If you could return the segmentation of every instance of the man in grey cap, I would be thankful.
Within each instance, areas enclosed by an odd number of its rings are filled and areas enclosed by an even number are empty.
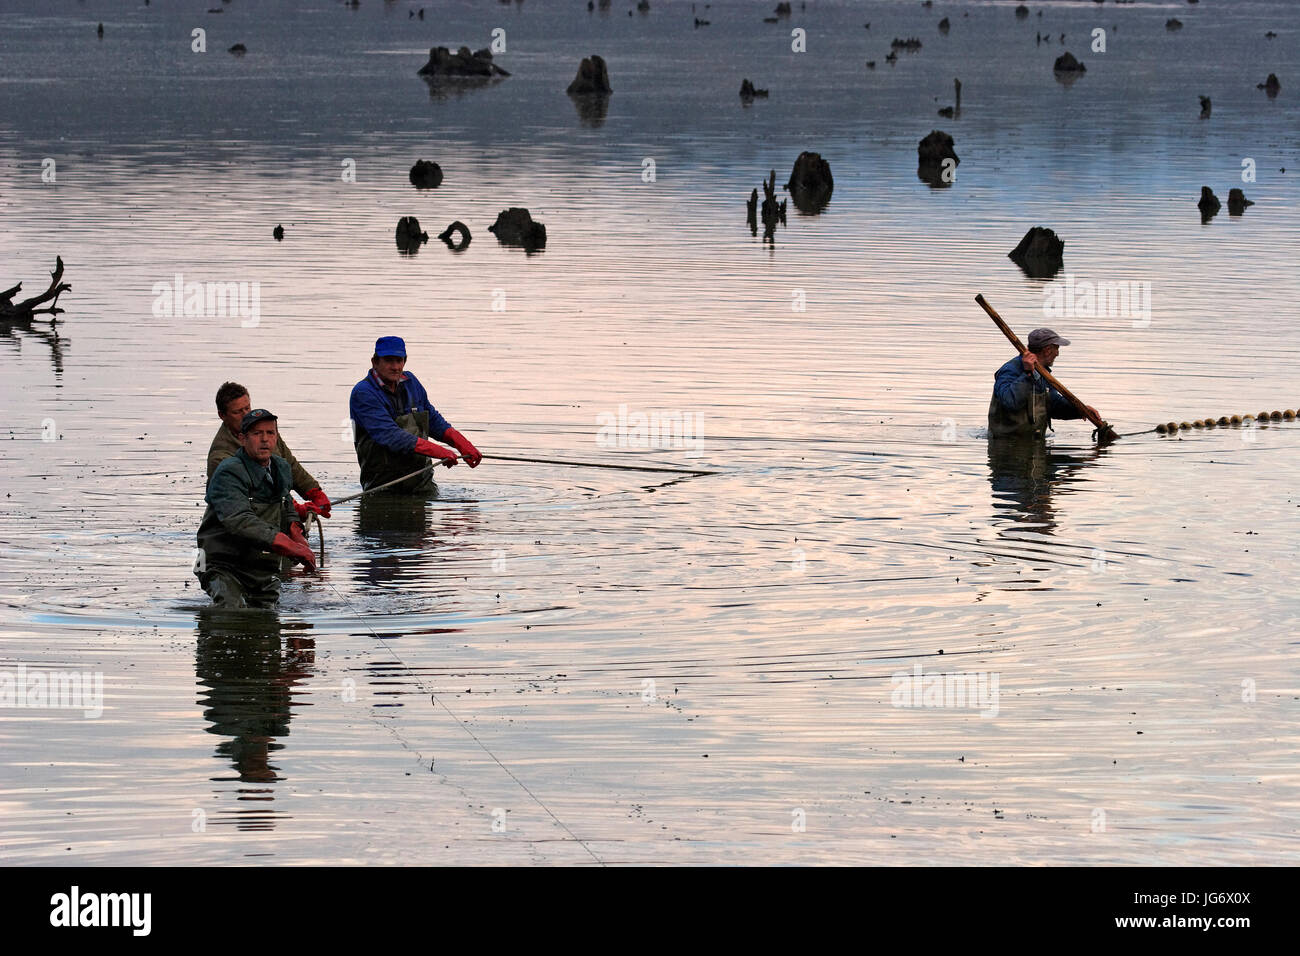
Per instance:
[[[288,557],[314,572],[315,561],[290,494],[292,479],[289,463],[273,453],[279,439],[277,416],[264,409],[253,409],[241,420],[239,451],[219,463],[208,484],[206,494],[207,507],[196,539],[201,553],[194,572],[216,606],[232,608],[272,606],[279,596],[280,556]]]
[[[1062,347],[1071,343],[1050,329],[1039,328],[1029,334],[1026,354],[1010,360],[995,373],[995,383],[988,413],[988,431],[992,438],[1027,437],[1042,438],[1051,426],[1051,419],[1078,419],[1084,417],[1075,406],[1047,384],[1037,372],[1041,367],[1050,370]],[[1098,420],[1101,416],[1090,406],[1085,406]]]

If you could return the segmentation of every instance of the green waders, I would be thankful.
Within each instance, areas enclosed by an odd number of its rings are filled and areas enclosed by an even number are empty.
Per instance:
[[[249,471],[246,455],[242,451],[222,462],[209,485],[209,504],[197,536],[200,555],[195,571],[203,588],[212,598],[216,607],[265,607],[275,604],[279,596],[281,557],[268,550],[270,536],[284,528],[293,515],[287,499],[290,470],[284,460],[274,459],[275,486],[262,485],[257,474]],[[229,509],[232,494],[235,501],[247,500],[250,515],[242,510],[228,518],[230,528],[220,519],[212,501],[219,500]],[[245,499],[249,486],[251,481],[253,494]]]
[[[994,438],[1042,438],[1050,425],[1049,406],[1050,393],[1046,390],[1041,391],[1031,390],[1029,401],[1022,407],[1012,410],[1006,409],[995,395],[991,400],[988,412],[989,437]]]
[[[374,441],[367,433],[355,440],[355,449],[361,472],[362,489],[370,489],[410,474],[424,467],[436,464],[433,460],[423,455],[393,452]],[[429,496],[437,495],[437,487],[433,477],[433,467],[428,467],[424,474],[386,489],[385,493]],[[413,410],[396,416],[393,422],[405,431],[419,438],[429,439],[429,413],[425,410]]]

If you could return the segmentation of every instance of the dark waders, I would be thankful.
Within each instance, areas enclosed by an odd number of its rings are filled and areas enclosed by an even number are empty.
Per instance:
[[[196,573],[203,588],[212,598],[214,606],[226,608],[269,607],[277,602],[280,591],[281,558],[274,553],[262,550],[253,550],[253,546],[226,531],[214,514],[200,532],[201,563]],[[266,502],[249,499],[250,508],[257,517],[277,529],[282,526],[282,502],[278,500]]]
[[[378,444],[365,433],[355,440],[355,448],[361,471],[361,482],[363,489],[370,489],[410,474],[432,463],[432,459],[413,453],[396,453]],[[380,494],[417,495],[427,497],[436,496],[437,489],[431,466],[424,474],[386,489]],[[395,423],[405,431],[419,438],[429,439],[429,413],[425,410],[409,410],[394,417]]]
[[[988,414],[989,438],[1043,438],[1050,424],[1049,409],[1050,393],[1045,389],[1041,391],[1034,389],[1030,393],[1029,401],[1023,406],[1014,410],[1007,410],[995,395],[991,399]]]

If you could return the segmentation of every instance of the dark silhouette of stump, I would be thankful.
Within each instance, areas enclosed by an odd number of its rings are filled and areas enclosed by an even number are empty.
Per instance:
[[[955,170],[960,161],[955,152],[953,137],[944,131],[933,130],[918,143],[918,178],[935,188],[950,186],[955,178]]]
[[[418,218],[410,216],[400,218],[396,227],[395,234],[396,245],[401,252],[408,254],[412,254],[418,251],[421,244],[427,241],[429,235],[421,230]]]
[[[61,281],[64,270],[64,265],[60,256],[56,256],[56,267],[51,274],[51,281],[46,291],[40,295],[29,298],[17,303],[12,302],[13,298],[22,288],[21,282],[10,288],[0,292],[0,320],[11,322],[31,322],[36,314],[50,314],[52,326],[57,322],[57,315],[65,311],[57,306],[57,299],[63,292],[71,289],[70,284]],[[46,303],[50,303],[47,307],[36,308]]]
[[[496,77],[507,77],[511,74],[494,63],[491,52],[487,48],[472,52],[466,46],[462,46],[454,54],[445,47],[431,48],[428,62],[416,72],[421,76],[434,79],[450,78],[486,80]]]
[[[1254,204],[1254,202],[1246,198],[1242,189],[1238,188],[1232,188],[1229,193],[1228,202],[1229,216],[1238,216],[1242,215],[1246,207]]]
[[[452,250],[458,252],[466,248],[471,243],[471,235],[469,230],[460,220],[452,222],[437,238],[444,242]],[[457,242],[453,239],[453,235],[459,235],[461,239]]]
[[[602,57],[594,54],[585,58],[580,63],[577,74],[566,90],[569,95],[607,95],[612,93],[606,64]]]
[[[442,183],[444,175],[438,163],[420,159],[410,168],[409,177],[411,184],[417,188],[424,189],[436,188]]]
[[[1221,207],[1221,202],[1208,186],[1203,186],[1200,199],[1197,204],[1200,211],[1203,223],[1207,222],[1219,212]]]
[[[502,244],[522,247],[529,251],[544,248],[546,244],[546,230],[543,224],[533,220],[529,211],[525,208],[512,207],[498,214],[496,222],[488,228]]]
[[[1064,244],[1051,229],[1044,227],[1032,227],[1025,235],[1015,249],[1007,255],[1031,278],[1051,278],[1063,268],[1063,250]]]
[[[814,214],[821,211],[829,202],[833,189],[833,180],[829,164],[817,153],[804,151],[796,159],[790,177],[784,188],[791,196],[797,209],[806,214]]]

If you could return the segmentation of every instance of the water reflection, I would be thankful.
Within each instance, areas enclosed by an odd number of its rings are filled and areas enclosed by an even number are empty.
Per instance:
[[[52,369],[58,377],[64,372],[64,350],[67,340],[60,337],[52,326],[49,330],[38,328],[33,320],[8,320],[0,319],[0,338],[13,340],[20,350],[23,341],[17,333],[25,333],[46,344],[50,348]]]
[[[1053,496],[1061,491],[1060,485],[1079,480],[1081,470],[1099,461],[1106,451],[1102,446],[1083,452],[1068,452],[1052,450],[1042,439],[990,439],[988,454],[994,508],[1018,522],[1033,523],[1046,533],[1052,533],[1058,524]]]
[[[598,128],[604,125],[607,117],[610,98],[608,94],[570,94],[569,97],[574,106],[581,124],[591,128]]]
[[[215,756],[234,767],[240,784],[271,784],[283,779],[271,761],[272,753],[285,747],[278,739],[288,735],[295,688],[314,672],[314,640],[305,636],[282,636],[283,625],[274,609],[236,610],[204,608],[197,615],[196,674],[201,690],[198,701],[209,724],[206,731],[224,738],[215,747]],[[251,808],[236,810],[234,824],[239,829],[273,829],[277,816],[272,810]],[[239,801],[272,801],[275,789],[266,786],[240,787],[235,790]],[[214,782],[227,782],[230,777],[213,777]],[[297,626],[310,630],[310,623]]]
[[[355,533],[358,543],[368,556],[357,563],[355,579],[373,586],[391,586],[402,583],[419,584],[434,576],[436,562],[452,546],[451,539],[465,533],[474,533],[480,524],[477,511],[438,505],[437,501],[417,496],[374,494],[361,498],[355,511]]]

